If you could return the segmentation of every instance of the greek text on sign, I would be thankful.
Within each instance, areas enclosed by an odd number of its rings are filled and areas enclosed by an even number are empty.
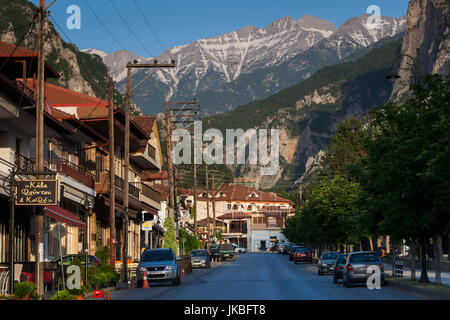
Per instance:
[[[17,186],[17,190],[16,205],[57,205],[57,180],[25,180],[23,181],[16,181]]]

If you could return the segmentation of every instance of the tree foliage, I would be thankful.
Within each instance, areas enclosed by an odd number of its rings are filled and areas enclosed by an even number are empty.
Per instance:
[[[175,254],[177,253],[177,245],[176,238],[175,223],[173,219],[169,217],[165,219],[164,223],[164,227],[166,230],[164,234],[163,241],[163,248],[171,248],[173,249]]]

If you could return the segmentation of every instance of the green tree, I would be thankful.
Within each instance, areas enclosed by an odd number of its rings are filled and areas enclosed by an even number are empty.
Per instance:
[[[176,238],[175,223],[173,219],[169,217],[165,219],[164,226],[166,230],[164,234],[163,241],[163,248],[171,248],[173,249],[175,254],[177,254],[177,245]]]
[[[361,183],[370,198],[369,220],[379,233],[389,234],[398,241],[402,239],[417,240],[425,247],[431,237],[436,236],[448,235],[450,230],[450,134],[450,99],[449,80],[443,81],[439,75],[425,76],[421,84],[414,86],[414,96],[403,104],[387,103],[371,112],[372,123],[375,129],[372,135],[365,139],[364,145],[368,155],[360,167]]]

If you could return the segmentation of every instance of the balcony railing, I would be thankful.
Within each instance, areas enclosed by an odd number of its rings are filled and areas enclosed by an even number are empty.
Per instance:
[[[37,166],[36,162],[32,159],[27,158],[19,154],[15,153],[14,154],[14,164],[16,168],[16,170],[29,172],[33,172],[37,170]],[[46,165],[44,160],[44,171],[51,172],[52,172],[52,168]]]
[[[61,161],[57,164],[58,172],[61,172],[66,175],[69,176],[91,188],[94,188],[95,184],[95,176],[89,172],[85,169],[74,164],[66,160],[59,160]]]
[[[141,184],[142,188],[142,194],[151,199],[155,199],[153,200],[159,199],[159,193],[154,190],[148,186],[143,183]]]
[[[26,93],[29,97],[34,98],[35,94],[35,92],[24,84],[22,81],[18,81],[16,80],[15,82],[16,86]]]
[[[139,199],[139,195],[140,191],[139,188],[136,187],[132,184],[134,183],[129,183],[129,195],[137,199]],[[116,175],[115,178],[115,187],[122,191],[124,191],[125,181],[120,177]]]

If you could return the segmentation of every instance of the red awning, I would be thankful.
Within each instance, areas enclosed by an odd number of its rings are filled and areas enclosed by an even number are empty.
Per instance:
[[[84,222],[79,219],[72,213],[58,206],[47,206],[43,208],[46,215],[54,219],[82,229],[86,229],[86,226]]]

